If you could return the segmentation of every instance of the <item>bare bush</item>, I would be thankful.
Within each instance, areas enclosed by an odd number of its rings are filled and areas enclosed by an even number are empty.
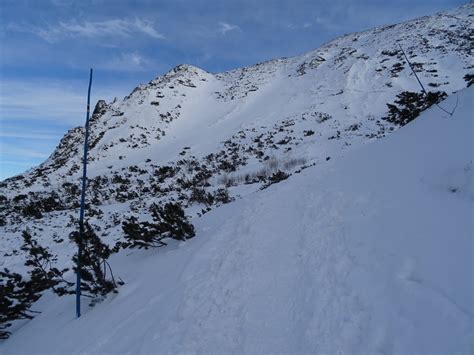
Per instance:
[[[267,181],[274,173],[281,170],[287,172],[292,170],[296,167],[300,167],[306,163],[306,158],[293,158],[279,159],[273,156],[266,160],[263,167],[256,171],[242,174],[223,175],[218,182],[226,186],[226,187],[235,186],[242,184],[249,184]]]

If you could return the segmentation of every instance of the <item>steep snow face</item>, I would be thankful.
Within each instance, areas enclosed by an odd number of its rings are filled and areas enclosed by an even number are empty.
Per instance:
[[[469,85],[473,79],[472,43],[474,6],[467,5],[454,10],[396,25],[384,27],[339,38],[310,53],[294,58],[276,60],[220,74],[211,74],[190,65],[182,65],[136,89],[122,100],[98,104],[92,118],[89,164],[88,201],[93,208],[89,210],[88,221],[100,228],[103,239],[112,244],[122,238],[121,222],[132,214],[147,219],[149,204],[172,200],[180,202],[192,216],[199,216],[228,201],[257,191],[280,179],[314,165],[323,169],[326,163],[344,155],[347,151],[394,131],[399,127],[381,118],[387,115],[387,103],[393,103],[402,91],[421,92],[399,46],[404,49],[418,74],[428,90],[443,91],[450,94]],[[8,251],[0,261],[0,266],[20,270],[25,258],[19,250],[21,230],[28,228],[59,255],[60,263],[68,264],[74,249],[66,237],[76,226],[83,138],[83,128],[77,127],[69,131],[47,161],[28,172],[0,183],[0,227],[2,250]]]
[[[474,195],[472,151],[474,90],[470,88],[459,93],[457,110],[451,118],[434,106],[416,120],[390,136],[351,152],[339,160],[332,160],[323,167],[312,167],[281,183],[210,212],[201,218],[195,218],[199,236],[174,248],[116,255],[111,261],[116,271],[126,282],[119,294],[90,309],[79,319],[74,319],[73,297],[60,299],[50,295],[45,295],[34,308],[44,312],[20,329],[0,347],[2,353],[92,354],[97,353],[127,353],[140,354],[163,353],[197,353],[201,354],[244,353],[340,353],[465,354],[474,351],[473,223],[472,218]],[[444,105],[455,105],[456,97],[445,100]]]

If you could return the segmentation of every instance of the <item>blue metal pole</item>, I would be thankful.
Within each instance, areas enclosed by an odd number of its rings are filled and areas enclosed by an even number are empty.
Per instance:
[[[88,148],[89,128],[90,102],[91,85],[92,81],[93,70],[91,67],[90,71],[90,75],[88,91],[87,106],[86,120],[85,127],[85,140],[84,144],[83,167],[82,185],[81,198],[80,210],[79,229],[78,252],[77,263],[77,270],[76,274],[77,278],[76,285],[76,316],[79,318],[81,315],[81,264],[83,243],[84,229],[84,220],[85,202],[87,171],[87,160]]]

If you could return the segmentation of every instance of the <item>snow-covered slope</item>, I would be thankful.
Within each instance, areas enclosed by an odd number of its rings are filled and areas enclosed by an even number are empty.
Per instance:
[[[466,354],[474,352],[473,181],[473,113],[474,91],[471,87],[459,93],[457,110],[451,118],[434,106],[416,120],[394,134],[349,152],[344,158],[329,161],[324,167],[311,167],[287,180],[210,212],[203,217],[194,219],[198,233],[197,237],[173,248],[114,255],[112,261],[117,273],[127,282],[117,295],[89,310],[79,319],[74,319],[74,299],[45,295],[35,307],[44,312],[19,330],[0,347],[0,353],[88,354],[101,353],[155,354],[160,353],[243,354],[298,353],[379,354]],[[455,104],[457,97],[451,97],[443,103],[449,107]]]
[[[340,37],[318,49],[298,57],[279,59],[215,75],[189,65],[182,65],[138,88],[122,100],[97,103],[91,122],[87,220],[108,245],[123,240],[122,222],[132,215],[141,220],[150,219],[150,204],[178,201],[193,218],[199,232],[196,239],[176,246],[172,241],[163,250],[113,255],[112,262],[116,272],[127,284],[79,321],[72,321],[72,299],[56,300],[46,295],[33,307],[44,312],[17,332],[0,351],[72,352],[72,347],[89,352],[126,351],[152,353],[157,341],[162,352],[358,352],[432,351],[436,349],[473,350],[468,340],[472,332],[472,273],[472,185],[472,125],[468,117],[473,91],[456,93],[474,83],[474,5],[467,5],[453,10],[403,23]],[[69,266],[76,249],[67,236],[77,227],[83,128],[70,129],[46,162],[21,175],[0,182],[0,267],[23,273],[25,259],[20,235],[26,228],[58,257],[57,267]],[[446,111],[456,110],[452,119],[436,107],[391,137],[402,125],[390,118],[388,103],[412,110],[429,106],[401,50],[402,47],[427,90],[452,96],[440,104]],[[54,333],[66,340],[77,329],[92,336],[86,341],[62,343],[52,339]],[[49,339],[44,345],[33,334]],[[120,340],[127,331],[131,340]],[[366,146],[380,137],[384,141]],[[407,105],[407,97],[418,100]]]
[[[458,9],[400,24],[349,35],[339,38],[316,50],[296,58],[275,60],[253,66],[215,75],[189,65],[180,65],[165,75],[138,87],[126,98],[109,104],[103,103],[98,107],[92,127],[91,160],[91,177],[128,167],[134,164],[147,169],[146,158],[151,159],[154,164],[162,165],[178,158],[184,147],[189,147],[184,157],[194,156],[200,158],[223,149],[222,143],[238,134],[249,137],[239,143],[247,146],[254,137],[250,132],[264,133],[272,131],[272,126],[294,121],[296,130],[272,135],[275,141],[288,135],[293,136],[281,148],[291,147],[312,161],[316,161],[321,157],[320,146],[345,145],[365,139],[365,135],[380,136],[391,128],[378,120],[387,112],[386,103],[392,103],[401,91],[421,91],[403,56],[400,46],[404,49],[428,90],[442,90],[449,94],[466,86],[465,74],[472,73],[473,6],[467,5]],[[29,174],[37,178],[24,185],[44,191],[44,183],[56,184],[57,177],[67,181],[77,181],[81,156],[82,128],[76,128],[67,135],[51,158]],[[316,128],[315,136],[307,142],[303,139],[298,148],[292,147],[302,138],[304,129]],[[340,130],[341,141],[318,143],[333,135]],[[356,134],[347,133],[354,125],[358,125]],[[262,149],[264,153],[274,148],[269,144]],[[339,147],[324,148],[331,152]],[[324,125],[317,125],[317,121],[326,121]],[[306,126],[298,123],[308,121]]]
[[[88,199],[93,209],[89,209],[88,221],[102,230],[102,237],[111,245],[122,238],[121,222],[128,216],[148,217],[148,208],[153,202],[178,201],[195,217],[233,199],[259,190],[283,176],[291,175],[313,165],[323,168],[329,158],[336,159],[349,150],[395,131],[400,126],[384,119],[387,115],[387,104],[394,103],[400,93],[409,91],[417,93],[421,90],[402,53],[400,46],[404,49],[427,90],[444,92],[449,95],[473,83],[473,5],[466,5],[453,10],[403,23],[344,36],[302,56],[276,60],[220,74],[212,74],[190,65],[178,66],[165,75],[139,86],[126,98],[109,103],[99,102],[92,119],[91,131]],[[68,132],[48,160],[30,171],[0,183],[0,225],[2,257],[0,266],[20,271],[25,257],[19,249],[21,231],[28,228],[59,257],[60,264],[69,264],[74,250],[67,237],[77,226],[83,135],[83,128],[79,127]],[[456,106],[442,103],[448,111]]]

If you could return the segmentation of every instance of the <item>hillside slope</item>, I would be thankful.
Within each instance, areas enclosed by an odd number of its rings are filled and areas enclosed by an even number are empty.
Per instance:
[[[127,281],[118,294],[89,310],[78,320],[74,319],[73,297],[60,299],[46,295],[36,306],[44,312],[20,329],[0,347],[0,353],[92,354],[97,353],[199,353],[206,354],[229,353],[372,353],[465,354],[474,352],[473,217],[474,189],[472,175],[474,90],[470,88],[459,93],[459,106],[451,118],[435,107],[425,112],[418,119],[392,135],[353,151],[340,160],[328,162],[324,167],[311,167],[290,179],[215,210],[195,220],[199,236],[174,248],[115,255],[112,261],[117,273]],[[444,103],[453,106],[457,98],[452,97]]]
[[[219,74],[212,74],[190,65],[178,66],[165,75],[137,87],[129,96],[111,103],[98,102],[92,118],[89,165],[88,204],[88,221],[99,229],[103,239],[112,245],[123,238],[121,224],[127,217],[150,218],[148,211],[151,204],[177,201],[185,207],[188,214],[199,216],[218,206],[261,189],[276,181],[314,165],[323,169],[327,161],[336,159],[351,150],[397,130],[401,125],[388,119],[388,104],[393,104],[402,93],[411,92],[412,97],[419,99],[415,106],[427,107],[417,82],[401,51],[402,46],[428,90],[451,94],[473,83],[473,62],[474,6],[466,5],[453,10],[395,25],[391,25],[341,37],[313,51],[298,57],[276,60]],[[0,228],[2,257],[0,267],[7,267],[21,272],[24,261],[20,235],[26,227],[59,256],[59,265],[68,265],[75,249],[68,239],[68,234],[77,228],[83,136],[83,128],[78,127],[69,131],[49,158],[42,164],[21,175],[0,182]],[[444,106],[448,110],[455,108],[453,104]]]

